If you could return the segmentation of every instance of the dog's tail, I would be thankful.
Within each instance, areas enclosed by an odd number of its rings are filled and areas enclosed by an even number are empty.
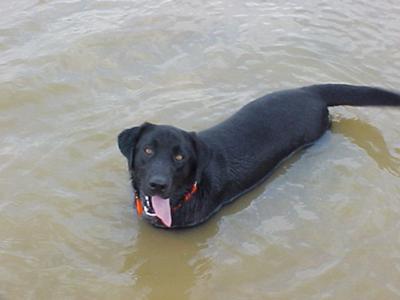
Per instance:
[[[373,87],[348,85],[344,84],[323,84],[319,85],[315,85],[304,88],[314,93],[318,94],[328,106],[348,105],[351,106],[400,106],[400,94],[396,92]]]

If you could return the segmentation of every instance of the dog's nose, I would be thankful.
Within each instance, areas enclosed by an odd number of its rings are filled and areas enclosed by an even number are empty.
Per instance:
[[[166,178],[158,176],[153,176],[149,181],[149,186],[151,191],[154,192],[165,192],[165,191],[167,187],[167,182]]]

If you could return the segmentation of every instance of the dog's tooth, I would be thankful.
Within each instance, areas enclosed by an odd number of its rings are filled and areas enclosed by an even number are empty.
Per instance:
[[[157,215],[154,213],[150,213],[148,208],[145,206],[144,205],[144,210],[146,214],[146,215],[154,217],[155,216]]]

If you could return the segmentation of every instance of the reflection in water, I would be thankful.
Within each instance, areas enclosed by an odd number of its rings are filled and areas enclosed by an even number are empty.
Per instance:
[[[378,129],[372,125],[360,119],[334,119],[333,122],[332,131],[338,133],[342,134],[348,138],[354,143],[366,151],[369,156],[377,163],[380,168],[386,170],[396,176],[400,176],[400,158],[395,157],[391,154],[383,137]]]
[[[125,258],[125,263],[122,272],[132,270],[135,287],[139,290],[138,294],[147,299],[185,299],[187,298],[191,288],[200,277],[205,277],[210,266],[211,260],[204,256],[199,256],[199,251],[205,247],[209,238],[214,236],[217,231],[217,226],[215,222],[210,222],[199,227],[188,229],[167,231],[154,228],[143,221],[138,229],[139,233],[132,249],[128,253]]]

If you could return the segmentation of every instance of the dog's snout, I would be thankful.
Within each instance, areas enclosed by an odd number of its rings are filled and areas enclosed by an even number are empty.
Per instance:
[[[149,181],[149,187],[151,191],[156,193],[159,192],[165,192],[167,188],[168,185],[167,180],[165,177],[157,176],[153,176]]]

